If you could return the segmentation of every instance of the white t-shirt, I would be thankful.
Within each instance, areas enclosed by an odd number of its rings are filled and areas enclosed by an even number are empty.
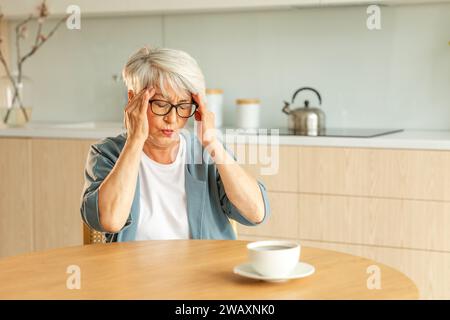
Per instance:
[[[167,239],[189,239],[189,228],[187,214],[187,207],[185,185],[186,142],[184,137],[180,133],[180,144],[175,162],[168,164],[162,164],[150,159],[142,150],[141,160],[139,168],[140,184],[140,211],[137,228],[136,236],[136,240]]]

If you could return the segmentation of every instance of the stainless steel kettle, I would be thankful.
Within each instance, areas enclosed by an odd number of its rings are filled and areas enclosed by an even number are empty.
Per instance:
[[[309,87],[304,87],[299,89],[294,93],[291,104],[285,101],[284,102],[285,104],[281,111],[285,113],[289,116],[288,123],[288,127],[290,131],[294,131],[295,134],[312,136],[316,136],[325,134],[325,113],[318,107],[309,107],[309,101],[305,99],[303,107],[294,109],[290,109],[290,105],[294,103],[295,98],[298,93],[305,90],[313,91],[317,95],[319,103],[319,107],[322,103],[322,99],[319,92],[313,88]]]

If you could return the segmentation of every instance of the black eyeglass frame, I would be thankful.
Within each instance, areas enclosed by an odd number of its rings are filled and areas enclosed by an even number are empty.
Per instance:
[[[176,112],[177,115],[182,118],[189,118],[193,116],[197,110],[199,106],[198,105],[195,101],[190,102],[186,102],[180,103],[175,105],[169,102],[169,101],[157,99],[151,99],[149,100],[150,106],[150,110],[151,110],[153,114],[160,116],[164,116],[170,113],[173,108],[175,108]],[[158,114],[153,111],[152,106],[152,102],[163,102],[171,105],[171,106],[167,112],[168,113],[162,114]],[[195,106],[195,108],[191,115],[187,117],[181,116],[178,111],[178,107],[182,105],[187,105],[185,104],[190,104]]]

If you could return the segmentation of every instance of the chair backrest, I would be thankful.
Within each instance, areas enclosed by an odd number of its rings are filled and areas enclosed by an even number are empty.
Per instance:
[[[90,244],[102,243],[106,243],[106,238],[104,233],[91,229],[85,224],[83,224],[83,242],[85,245]]]
[[[91,229],[84,224],[83,223],[84,243],[85,245],[90,244],[102,243],[106,243],[106,238],[104,233]],[[236,238],[238,237],[237,226],[237,222],[234,220],[229,219],[230,223],[236,236]]]

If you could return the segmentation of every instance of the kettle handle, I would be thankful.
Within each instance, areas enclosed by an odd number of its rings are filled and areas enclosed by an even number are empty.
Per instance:
[[[289,104],[290,105],[288,102],[284,101],[284,105],[285,104],[283,108],[282,107],[282,112],[288,115],[290,114]]]
[[[319,105],[323,104],[322,103],[322,99],[320,94],[316,89],[309,87],[303,87],[299,89],[294,93],[294,94],[292,98],[292,103],[294,103],[295,98],[297,94],[301,91],[306,90],[313,91],[317,96],[319,101]]]

